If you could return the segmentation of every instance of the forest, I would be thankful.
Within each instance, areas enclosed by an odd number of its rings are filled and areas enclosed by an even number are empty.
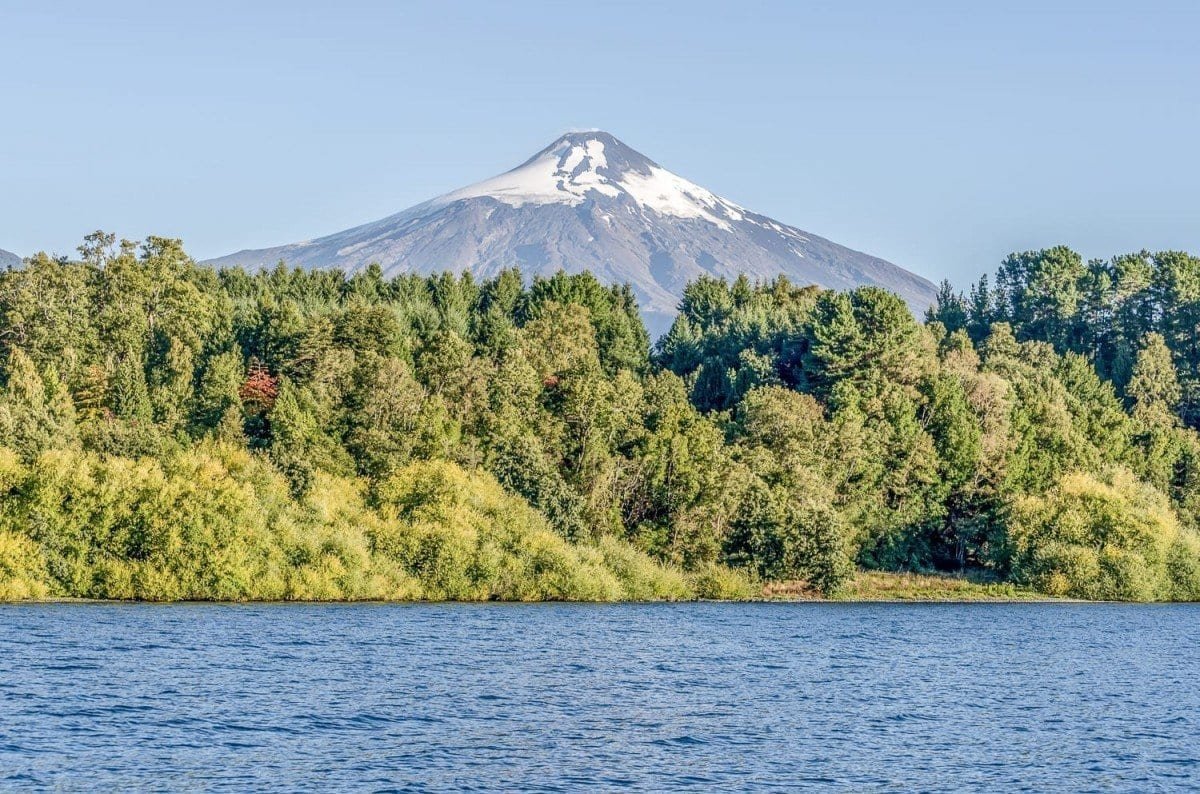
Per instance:
[[[1011,255],[964,294],[945,283],[923,322],[894,294],[870,286],[843,293],[790,284],[700,279],[687,286],[674,327],[652,346],[629,287],[604,285],[588,273],[525,280],[513,269],[486,280],[448,273],[385,279],[377,266],[360,272],[212,269],[196,265],[177,240],[154,236],[135,244],[98,231],[85,239],[75,260],[39,254],[0,276],[0,599],[46,598],[336,600],[601,600],[759,597],[765,583],[788,582],[836,598],[860,571],[947,572],[1020,585],[1050,596],[1123,600],[1200,600],[1200,259],[1180,252],[1141,253],[1088,262],[1064,247]]]

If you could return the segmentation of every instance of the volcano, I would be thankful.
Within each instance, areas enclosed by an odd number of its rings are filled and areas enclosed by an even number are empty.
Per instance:
[[[377,262],[387,276],[411,272],[469,271],[484,279],[508,268],[519,268],[525,277],[589,270],[604,282],[631,284],[652,335],[666,331],[686,284],[701,276],[768,280],[782,274],[798,285],[813,284],[838,290],[873,284],[895,292],[919,313],[934,301],[934,284],[895,265],[754,212],[670,172],[606,132],[569,132],[517,167],[498,176],[443,195],[380,220],[312,240],[257,250],[245,250],[207,262],[215,266],[270,267],[281,261],[306,268],[339,268],[351,273]]]

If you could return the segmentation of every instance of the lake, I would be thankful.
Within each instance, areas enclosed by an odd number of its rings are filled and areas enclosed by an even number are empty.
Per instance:
[[[848,790],[1099,790],[1196,789],[1200,777],[1200,606],[1062,605],[710,604],[670,605],[188,605],[56,604],[0,606],[0,788],[228,790],[520,790],[841,788]]]

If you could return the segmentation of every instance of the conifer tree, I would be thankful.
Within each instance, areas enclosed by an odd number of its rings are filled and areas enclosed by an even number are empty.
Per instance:
[[[116,361],[108,396],[109,408],[117,418],[142,422],[149,422],[153,416],[151,404],[144,371],[140,359],[132,351],[128,351]]]
[[[1133,404],[1136,413],[1151,421],[1171,421],[1179,404],[1182,394],[1171,354],[1161,334],[1151,332],[1142,338],[1126,393]]]

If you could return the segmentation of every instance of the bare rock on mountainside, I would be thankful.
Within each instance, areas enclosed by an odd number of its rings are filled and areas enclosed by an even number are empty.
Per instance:
[[[750,211],[672,173],[605,132],[569,132],[512,171],[431,200],[378,221],[309,241],[256,250],[245,250],[207,262],[215,266],[273,267],[279,261],[308,268],[341,268],[351,273],[377,262],[388,276],[409,272],[468,271],[487,278],[506,268],[519,267],[525,277],[589,270],[605,282],[631,284],[653,336],[667,329],[686,283],[703,275],[732,279],[743,273],[758,281],[785,274],[792,282],[841,289],[873,284],[896,292],[918,313],[934,302],[934,284],[893,264]]]

